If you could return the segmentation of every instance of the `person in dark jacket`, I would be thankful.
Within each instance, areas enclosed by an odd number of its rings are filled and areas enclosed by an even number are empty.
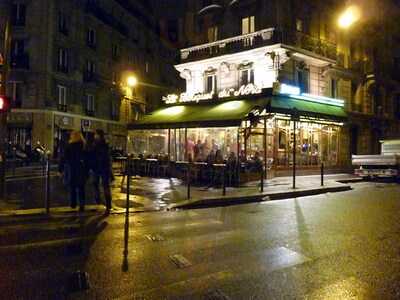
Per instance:
[[[84,151],[85,141],[82,135],[79,131],[71,131],[69,142],[62,157],[59,166],[59,170],[64,176],[64,180],[65,184],[69,186],[70,194],[70,204],[72,208],[75,208],[77,204],[77,198],[79,201],[80,211],[84,211],[85,201],[85,185],[87,177],[87,172],[85,160],[85,156]]]
[[[110,155],[109,146],[105,140],[105,135],[103,130],[97,129],[95,133],[95,142],[94,149],[95,159],[94,176],[95,198],[97,203],[101,202],[100,201],[100,188],[99,186],[101,181],[104,193],[105,201],[107,212],[109,212],[111,208],[111,204],[112,200],[111,194],[110,183],[112,179],[112,167]]]

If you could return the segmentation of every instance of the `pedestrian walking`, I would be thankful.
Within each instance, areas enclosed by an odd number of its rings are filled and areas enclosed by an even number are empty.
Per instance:
[[[84,211],[85,203],[85,185],[87,177],[87,171],[85,159],[84,149],[85,145],[85,141],[82,135],[79,131],[71,131],[70,138],[65,150],[63,157],[61,159],[59,166],[59,171],[63,174],[64,182],[69,188],[70,196],[70,202],[71,208],[76,208],[78,200],[79,202],[79,207],[80,211]]]
[[[94,177],[94,182],[95,198],[97,203],[100,203],[100,181],[103,188],[104,195],[107,214],[110,212],[112,199],[111,194],[110,184],[113,179],[111,158],[110,155],[109,146],[106,141],[104,131],[98,128],[95,132],[95,139],[94,152],[95,156]]]

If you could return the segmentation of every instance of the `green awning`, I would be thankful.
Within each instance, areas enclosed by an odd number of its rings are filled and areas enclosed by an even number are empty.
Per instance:
[[[139,121],[129,125],[128,129],[156,129],[179,128],[212,127],[239,126],[242,120],[246,118],[250,111],[254,109],[261,110],[267,108],[269,112],[274,113],[291,114],[293,109],[296,108],[300,115],[305,117],[320,118],[328,120],[343,121],[346,119],[346,114],[342,107],[296,99],[288,97],[278,96],[273,96],[255,99],[236,100],[214,103],[195,103],[170,106],[161,108],[143,116]]]
[[[239,126],[241,122],[254,107],[254,101],[248,100],[236,100],[231,101],[209,104],[196,103],[194,104],[178,105],[161,108],[143,116],[140,120],[134,123],[129,126],[130,129],[151,129],[182,128],[186,127],[190,128],[201,127],[214,127]]]
[[[293,108],[296,108],[301,116],[326,119],[328,120],[343,121],[347,118],[347,115],[343,108],[343,107],[333,105],[314,102],[287,97],[279,96],[273,96],[271,100],[271,112],[281,113],[286,114],[291,114]]]

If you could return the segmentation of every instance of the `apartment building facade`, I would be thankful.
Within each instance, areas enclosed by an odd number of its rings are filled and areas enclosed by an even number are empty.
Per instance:
[[[153,7],[146,1],[106,1],[96,0],[78,1],[74,0],[62,1],[49,0],[19,1],[2,1],[2,14],[8,25],[8,35],[2,39],[3,48],[2,52],[6,91],[11,100],[12,109],[8,118],[9,143],[25,147],[32,147],[38,141],[53,153],[57,153],[71,130],[80,130],[85,133],[100,128],[108,134],[109,141],[114,147],[125,148],[126,142],[126,124],[136,119],[147,110],[155,106],[167,88],[175,85],[176,79],[171,75],[173,62],[176,56],[175,52],[160,42],[157,23],[153,17]],[[128,85],[127,80],[132,76],[137,77],[138,84],[134,87]],[[2,32],[6,31],[6,24],[3,24]]]
[[[346,1],[295,1],[291,0],[275,1],[251,0],[188,0],[181,4],[183,13],[177,16],[170,16],[162,22],[165,36],[173,36],[171,42],[181,47],[181,63],[175,67],[186,81],[184,101],[194,95],[197,100],[205,94],[216,94],[230,89],[237,90],[244,84],[251,83],[260,88],[272,88],[275,82],[300,88],[301,93],[342,100],[346,117],[340,130],[338,162],[344,166],[350,164],[351,154],[379,153],[379,139],[398,137],[399,128],[398,113],[398,82],[395,78],[395,56],[396,42],[390,25],[386,24],[386,30],[382,29],[385,19],[394,21],[397,9],[393,1],[378,2],[374,11],[379,11],[380,18],[373,20],[368,16],[354,28],[347,30],[340,29],[337,24],[338,16],[346,7]],[[371,41],[371,28],[375,28],[375,36],[380,38]],[[359,8],[368,11],[368,6]]]

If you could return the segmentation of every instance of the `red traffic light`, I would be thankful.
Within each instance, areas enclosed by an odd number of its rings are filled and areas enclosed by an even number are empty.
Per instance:
[[[8,110],[10,106],[9,98],[5,96],[1,95],[0,96],[0,112],[4,112]]]

